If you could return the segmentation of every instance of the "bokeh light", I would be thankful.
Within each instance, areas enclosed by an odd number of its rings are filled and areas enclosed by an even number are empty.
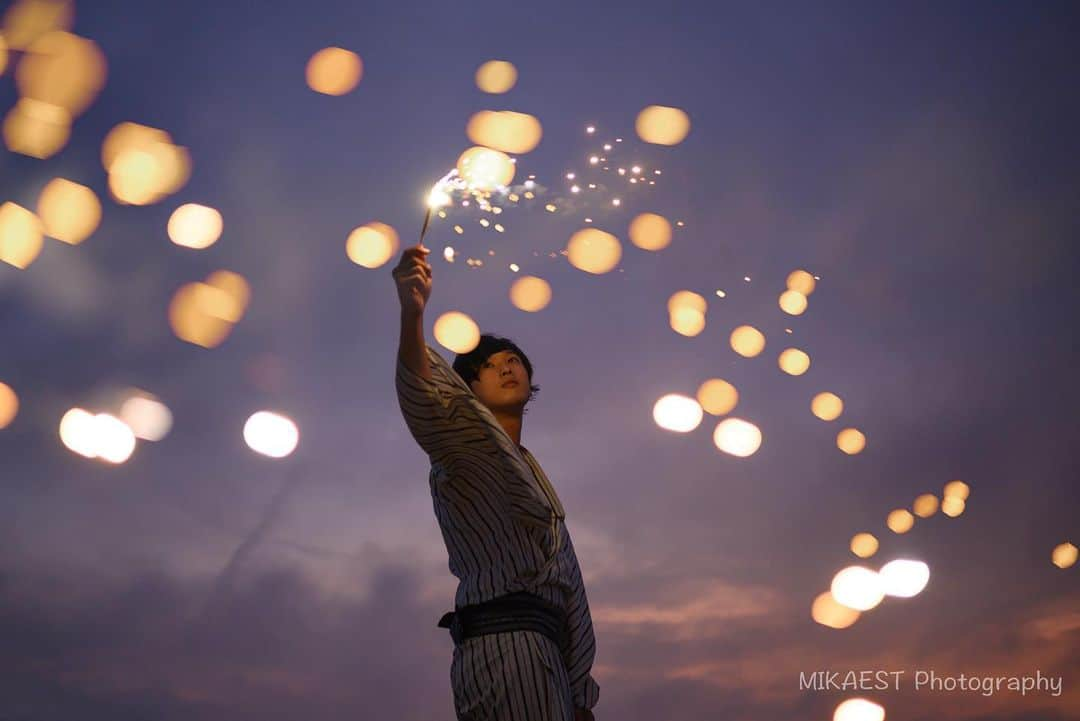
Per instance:
[[[214,244],[220,237],[223,230],[223,220],[220,212],[213,208],[195,203],[180,205],[170,216],[167,226],[167,233],[172,242],[180,246],[195,249],[204,249]]]
[[[480,146],[475,146],[463,152],[459,158],[456,165],[459,174],[469,186],[482,191],[490,191],[502,186],[508,186],[514,177],[515,165],[508,155],[500,151]]]
[[[509,291],[511,303],[517,308],[527,312],[536,312],[542,310],[550,303],[552,296],[552,289],[548,282],[538,277],[532,276],[523,276],[514,281]]]
[[[534,149],[539,143],[542,137],[542,127],[540,121],[532,115],[510,111],[493,111],[485,110],[474,114],[467,123],[466,133],[470,140],[480,146],[484,146],[500,151],[517,155],[526,153]]]
[[[678,144],[685,139],[690,129],[690,121],[688,115],[681,109],[665,106],[653,105],[647,107],[640,111],[636,119],[635,128],[638,135],[644,142],[668,146]]]
[[[475,75],[475,82],[477,87],[486,93],[499,94],[507,92],[515,85],[518,75],[515,66],[510,62],[498,60],[492,60],[486,62],[479,67]]]
[[[178,191],[191,177],[191,160],[187,149],[173,144],[170,135],[164,131],[135,123],[125,122],[116,126],[107,134],[102,147],[102,162],[109,174],[109,187],[114,199],[121,204],[144,205],[154,203]]]
[[[704,411],[716,416],[721,416],[729,413],[737,406],[739,395],[737,389],[730,383],[721,379],[710,379],[702,383],[697,392],[697,399]]]
[[[866,437],[862,432],[854,428],[845,428],[838,433],[836,442],[839,449],[849,455],[854,455],[859,453],[865,449],[866,443]]]
[[[854,535],[850,542],[850,550],[857,556],[861,558],[867,558],[873,556],[877,551],[879,547],[878,539],[872,534],[867,532],[861,532]]]
[[[224,289],[208,283],[196,283],[194,290],[195,301],[200,311],[216,319],[220,319],[231,325],[236,323],[242,315],[243,309],[234,296]]]
[[[299,432],[295,423],[287,417],[278,413],[263,410],[252,414],[245,423],[243,430],[243,436],[246,443],[253,451],[272,458],[282,458],[291,454],[297,446],[299,438]]]
[[[59,434],[62,442],[70,450],[87,458],[99,458],[113,464],[124,463],[132,454],[136,445],[136,438],[131,429],[120,419],[110,414],[103,413],[93,414],[81,408],[71,408],[61,419],[59,426]]]
[[[22,96],[65,109],[73,117],[78,116],[92,103],[104,85],[106,73],[106,60],[99,47],[92,41],[61,30],[53,30],[42,35],[32,42],[17,66],[15,76],[17,88]]]
[[[960,480],[953,480],[946,484],[943,489],[943,497],[955,497],[965,501],[969,496],[970,490],[969,486],[964,482]]]
[[[694,430],[699,426],[703,418],[703,411],[699,403],[694,399],[684,395],[674,393],[665,395],[655,402],[653,409],[653,418],[658,426],[667,430],[684,433]]]
[[[110,463],[119,464],[128,460],[134,451],[136,444],[136,438],[132,430],[120,419],[110,414],[100,413],[94,416],[92,426],[94,450],[96,456]]]
[[[152,147],[157,144],[166,144],[171,143],[171,136],[163,130],[132,122],[121,122],[110,130],[103,141],[101,158],[103,167],[107,172],[122,152],[130,150],[140,150],[149,154]]]
[[[663,216],[652,213],[642,213],[635,217],[629,227],[629,236],[632,243],[639,248],[650,251],[659,251],[669,246],[672,238],[672,228],[670,222]]]
[[[893,597],[909,598],[915,596],[925,588],[929,580],[930,574],[928,565],[921,561],[902,559],[897,559],[884,564],[878,572],[885,594]]]
[[[1064,569],[1071,567],[1077,562],[1078,556],[1078,547],[1069,542],[1064,542],[1053,549],[1051,556],[1052,563],[1059,568]]]
[[[692,306],[686,306],[678,307],[669,314],[669,322],[672,329],[683,336],[692,337],[701,333],[706,325],[705,315]]]
[[[754,454],[760,447],[762,442],[762,434],[759,428],[754,424],[739,418],[727,418],[719,423],[716,427],[713,434],[714,445],[722,452],[739,457],[747,457]]]
[[[936,495],[929,493],[920,495],[916,498],[913,504],[913,513],[921,518],[928,518],[932,516],[937,512],[939,505],[939,501]]]
[[[816,286],[816,281],[813,275],[802,269],[793,271],[789,274],[786,280],[786,285],[789,290],[798,292],[806,298],[813,293]]]
[[[837,602],[830,591],[825,591],[817,596],[812,604],[811,615],[814,621],[829,628],[840,629],[849,627],[855,623],[861,615],[860,611],[845,606]]]
[[[753,327],[748,325],[738,326],[731,334],[730,339],[730,345],[735,352],[744,357],[750,358],[758,355],[764,350],[766,342],[765,337],[760,331]]]
[[[878,704],[863,698],[852,698],[840,703],[834,711],[833,721],[885,721],[885,709]]]
[[[220,345],[230,333],[233,323],[222,315],[235,315],[235,302],[226,291],[204,283],[188,283],[177,290],[169,306],[168,313],[170,325],[175,335],[183,341],[209,349]]]
[[[878,573],[870,569],[860,566],[849,566],[837,573],[831,582],[830,591],[837,602],[850,608],[860,611],[867,611],[877,606],[884,597],[883,583]]]
[[[354,89],[362,78],[363,64],[360,57],[355,53],[339,47],[326,47],[314,53],[307,63],[305,73],[308,86],[316,92],[333,96],[343,95]]]
[[[447,349],[458,354],[467,353],[476,347],[480,340],[480,328],[471,317],[461,311],[450,311],[441,315],[434,323],[433,332],[436,340]]]
[[[789,375],[798,376],[803,374],[810,368],[810,357],[802,350],[795,348],[788,348],[781,352],[778,358],[778,364],[781,370]]]
[[[395,229],[387,224],[375,221],[359,227],[353,230],[348,237],[346,243],[346,254],[351,261],[363,267],[371,269],[380,267],[390,260],[397,252],[399,245],[399,237]]]
[[[226,270],[219,270],[212,273],[206,278],[206,285],[222,290],[228,297],[230,302],[226,304],[219,304],[222,318],[232,323],[238,322],[246,311],[250,298],[251,292],[249,283],[240,274]]]
[[[689,307],[694,309],[703,314],[707,311],[707,303],[705,298],[700,294],[687,290],[680,290],[670,296],[667,305],[669,314],[681,307]]]
[[[93,458],[97,456],[95,434],[95,416],[82,408],[72,408],[64,414],[59,425],[59,435],[63,444],[71,451],[88,458]]]
[[[575,232],[570,239],[567,248],[567,257],[570,264],[581,270],[594,274],[601,274],[609,272],[617,266],[622,256],[622,249],[619,240],[613,235],[595,228],[586,228]]]
[[[787,290],[779,296],[778,304],[783,311],[791,315],[800,315],[806,310],[808,303],[806,296],[797,291],[791,290]]]
[[[154,156],[141,150],[129,150],[121,153],[110,167],[109,180],[109,187],[114,199],[124,204],[143,205],[152,203],[158,196],[157,186],[160,170]]]
[[[17,50],[25,50],[38,38],[48,32],[55,30],[70,30],[74,19],[73,3],[68,0],[17,0],[8,9],[3,18],[2,25],[2,35],[10,48]]]
[[[47,159],[64,147],[70,137],[71,125],[71,115],[63,108],[29,98],[21,98],[5,117],[2,130],[5,144],[10,151],[40,159]]]
[[[119,417],[132,431],[137,438],[154,442],[162,440],[168,433],[172,426],[173,418],[170,410],[159,400],[149,395],[139,394],[130,397],[122,403],[119,413]]]
[[[823,392],[814,396],[811,403],[811,410],[813,414],[820,419],[826,421],[833,421],[841,415],[843,410],[843,401],[836,395],[830,392]]]
[[[903,534],[909,531],[913,526],[915,522],[915,518],[907,509],[895,509],[888,514],[886,520],[886,524],[889,529],[895,533],[899,534]]]
[[[19,406],[19,402],[18,397],[14,390],[7,384],[0,382],[0,429],[4,429],[12,423],[18,412]]]
[[[8,60],[8,49],[2,33],[0,33],[0,73],[2,75],[7,66]]]
[[[947,516],[955,518],[963,513],[966,507],[966,501],[958,496],[947,496],[942,500],[941,507],[941,512]]]
[[[41,220],[45,234],[69,244],[79,244],[95,231],[100,223],[102,212],[101,204],[96,194],[89,187],[61,178],[55,178],[46,185],[39,196],[37,207],[37,213]]]
[[[5,202],[0,208],[0,261],[11,265],[17,268],[24,269],[37,258],[43,246],[43,228],[40,219],[32,212],[12,202]]]

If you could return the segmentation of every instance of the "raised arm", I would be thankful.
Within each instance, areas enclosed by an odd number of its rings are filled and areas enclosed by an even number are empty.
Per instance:
[[[432,289],[432,268],[423,258],[431,251],[421,246],[405,249],[398,265],[393,271],[401,304],[401,329],[395,383],[399,405],[411,435],[432,460],[452,470],[459,460],[476,460],[477,454],[497,458],[500,465],[510,514],[525,525],[547,530],[551,522],[553,510],[520,451],[468,385],[438,353],[425,343],[423,328],[423,312]]]
[[[419,245],[405,249],[392,274],[395,279],[401,308],[401,321],[395,385],[400,409],[412,436],[433,461],[448,467],[465,452],[481,450],[493,453],[489,430],[482,419],[479,402],[471,390],[438,353],[427,346],[424,336],[423,312],[432,290],[432,267],[425,259],[430,250]]]
[[[414,373],[427,380],[431,379],[431,370],[428,362],[423,327],[423,313],[432,288],[432,267],[425,259],[430,250],[421,245],[405,249],[397,266],[393,269],[392,274],[395,279],[401,308],[398,360]]]

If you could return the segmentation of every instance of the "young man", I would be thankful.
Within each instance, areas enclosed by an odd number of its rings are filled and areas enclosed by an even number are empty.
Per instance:
[[[429,482],[435,511],[448,553],[450,571],[459,579],[454,612],[446,614],[438,625],[449,628],[455,645],[451,667],[451,683],[457,719],[464,721],[591,721],[600,689],[590,673],[595,653],[595,638],[582,578],[560,500],[536,459],[520,442],[525,406],[538,388],[532,384],[532,366],[523,352],[510,340],[484,334],[477,349],[457,356],[453,368],[425,342],[422,316],[432,288],[432,267],[425,259],[430,250],[422,245],[406,249],[393,271],[401,307],[401,326],[396,375],[397,398],[410,432],[432,461]]]

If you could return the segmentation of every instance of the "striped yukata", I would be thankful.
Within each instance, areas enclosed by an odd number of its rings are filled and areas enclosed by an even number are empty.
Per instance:
[[[598,699],[599,687],[590,674],[595,654],[595,639],[582,577],[560,500],[538,462],[524,446],[516,445],[492,414],[448,363],[433,349],[426,347],[433,380],[427,381],[398,360],[395,389],[408,429],[431,460],[429,483],[435,512],[449,556],[449,569],[459,581],[455,597],[455,610],[522,590],[537,595],[567,611],[570,641],[565,656],[551,639],[535,631],[504,632],[469,638],[454,649],[450,676],[457,719],[471,721],[573,721],[575,708],[593,708]]]

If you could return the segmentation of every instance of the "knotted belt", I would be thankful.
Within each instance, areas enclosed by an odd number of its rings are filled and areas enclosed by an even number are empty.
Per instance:
[[[483,603],[466,606],[444,614],[438,623],[438,627],[448,628],[455,645],[460,645],[465,639],[490,634],[522,630],[539,632],[554,641],[561,651],[568,647],[569,639],[566,612],[540,597],[526,592],[519,592],[498,597]]]

